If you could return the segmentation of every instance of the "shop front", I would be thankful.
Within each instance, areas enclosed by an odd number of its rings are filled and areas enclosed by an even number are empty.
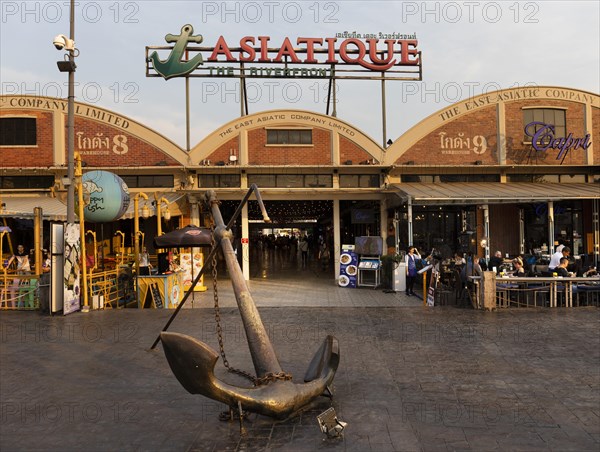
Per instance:
[[[400,242],[430,248],[444,246],[452,253],[469,251],[488,258],[499,250],[503,256],[549,256],[560,243],[569,246],[574,254],[586,264],[597,265],[599,257],[599,241],[600,157],[596,140],[600,133],[600,97],[596,94],[564,88],[534,86],[499,91],[464,100],[436,112],[405,133],[387,149],[386,159],[391,165],[389,172],[390,213],[398,218]]]
[[[488,183],[420,184],[398,184],[396,194],[402,203],[397,206],[402,218],[407,218],[401,225],[406,225],[401,234],[402,240],[411,241],[407,231],[413,230],[412,243],[424,250],[450,248],[442,255],[449,258],[454,251],[466,252],[470,251],[482,257],[489,257],[499,250],[505,256],[531,255],[541,257],[549,256],[556,245],[561,244],[571,247],[573,256],[581,256],[585,263],[595,262],[594,241],[595,223],[591,220],[598,217],[598,186],[594,184],[541,184],[517,183],[510,184]]]

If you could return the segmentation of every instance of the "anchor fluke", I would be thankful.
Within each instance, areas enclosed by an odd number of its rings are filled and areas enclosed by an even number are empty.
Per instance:
[[[328,335],[310,363],[304,377],[304,382],[310,382],[320,378],[326,378],[326,375],[332,368],[337,369],[339,362],[339,344],[336,338],[332,335]]]
[[[189,336],[177,333],[162,332],[160,335],[165,355],[170,366],[174,374],[183,387],[189,392],[193,394],[201,394],[211,398],[211,394],[209,390],[212,386],[202,383],[211,381],[214,377],[214,367],[219,356],[217,352],[207,345]]]
[[[240,402],[245,410],[280,419],[285,419],[326,391],[333,379],[339,363],[339,351],[336,338],[328,335],[310,364],[318,361],[318,374],[313,372],[314,380],[303,384],[296,384],[288,380],[274,380],[265,385],[251,388],[243,388],[228,384],[216,378],[214,374],[214,367],[219,356],[217,352],[202,342],[192,337],[183,334],[163,332],[161,338],[165,354],[172,370],[178,380],[187,391],[193,394],[200,394],[236,408]]]

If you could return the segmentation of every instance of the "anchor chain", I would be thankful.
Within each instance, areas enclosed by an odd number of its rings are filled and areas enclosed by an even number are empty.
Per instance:
[[[270,373],[272,372],[266,373],[263,377],[255,379],[255,386],[265,385],[272,382],[279,380],[290,381],[292,380],[292,375],[283,371],[278,373]]]
[[[216,323],[218,341],[223,364],[228,371],[239,375],[251,381],[257,387],[256,377],[245,371],[231,366],[227,359],[225,351],[221,324],[218,292],[217,269],[217,253],[214,253],[212,260],[212,268],[213,290],[215,319]],[[211,229],[211,234],[212,238],[211,242],[212,250],[216,249],[216,241],[214,231],[214,225]]]
[[[269,372],[262,377],[258,378],[243,370],[231,366],[228,362],[224,348],[224,343],[221,324],[218,291],[217,260],[217,253],[214,253],[212,260],[212,270],[213,288],[214,306],[217,335],[220,351],[221,358],[226,369],[230,372],[235,373],[251,381],[254,386],[258,386],[265,385],[278,380],[288,381],[292,381],[292,375],[284,371],[276,373]],[[212,234],[211,245],[213,250],[216,246],[216,242],[213,225],[212,229]]]

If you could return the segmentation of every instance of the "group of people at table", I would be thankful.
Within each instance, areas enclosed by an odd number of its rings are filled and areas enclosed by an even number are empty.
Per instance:
[[[467,253],[466,257],[461,253],[456,253],[449,266],[445,260],[443,266],[453,273],[459,270],[463,288],[471,282],[470,277],[481,277],[485,270],[493,271],[503,278],[523,278],[535,276],[568,278],[577,276],[586,277],[596,277],[598,274],[595,267],[591,266],[582,270],[580,260],[577,264],[577,272],[569,272],[568,267],[570,263],[569,258],[571,252],[570,248],[563,245],[559,245],[550,260],[548,267],[536,268],[532,265],[525,265],[524,258],[520,256],[516,257],[511,260],[503,258],[502,254],[499,250],[487,262],[471,252]],[[414,261],[422,259],[415,247],[410,247],[406,256],[407,272],[407,294],[413,295],[412,289],[416,275]],[[570,284],[563,286],[569,288],[569,301],[565,302],[568,307],[572,302],[572,291],[575,287]],[[433,264],[440,256],[435,256],[435,249],[426,260]],[[498,281],[498,287],[509,288],[514,286]],[[583,288],[597,290],[597,284],[593,284],[588,287],[584,283]],[[553,303],[551,295],[550,303],[556,305],[556,294]],[[541,290],[548,289],[544,282],[540,286],[545,286]],[[520,285],[515,287],[519,289]]]
[[[507,260],[502,257],[501,251],[496,251],[488,262],[469,252],[465,256],[459,252],[455,253],[452,263],[453,268],[460,270],[462,282],[467,282],[469,276],[481,276],[483,271],[488,270],[493,271],[501,276],[516,277],[524,277],[533,276],[531,271],[527,271],[523,257],[518,256],[511,260]],[[569,258],[571,252],[570,248],[563,245],[559,245],[550,260],[547,271],[543,272],[541,276],[548,276],[567,277],[578,276],[573,272],[569,272],[568,267],[570,263]],[[421,260],[422,258],[414,246],[409,248],[406,258],[407,277],[411,278],[416,275],[414,263],[415,259]],[[595,267],[590,267],[579,275],[585,277],[598,275]],[[408,293],[412,294],[411,288],[408,288]],[[427,259],[434,255],[434,250]],[[508,267],[511,271],[504,271]],[[415,275],[411,274],[411,270]],[[413,285],[408,284],[409,287]]]

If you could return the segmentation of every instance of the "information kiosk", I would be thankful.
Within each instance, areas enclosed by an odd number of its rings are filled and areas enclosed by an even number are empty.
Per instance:
[[[371,287],[376,288],[381,285],[381,261],[380,257],[383,252],[383,241],[382,237],[372,236],[355,237],[355,252],[359,255],[358,272],[358,287]]]
[[[173,309],[177,307],[182,298],[184,293],[183,286],[183,272],[173,272],[175,273],[159,274],[147,276],[138,275],[138,308],[144,308]]]

